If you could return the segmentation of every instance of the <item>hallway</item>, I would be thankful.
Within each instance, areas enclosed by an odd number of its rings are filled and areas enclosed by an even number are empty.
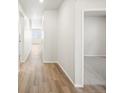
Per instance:
[[[105,88],[102,86],[85,86],[85,88],[84,89],[80,88],[75,88],[63,72],[60,67],[56,64],[43,64],[42,56],[41,54],[41,50],[39,45],[32,45],[32,50],[29,59],[28,58],[27,62],[21,64],[20,68],[19,77],[19,93],[105,93]]]

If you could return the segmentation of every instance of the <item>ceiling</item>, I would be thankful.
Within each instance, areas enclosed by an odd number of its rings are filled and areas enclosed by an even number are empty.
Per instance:
[[[64,0],[44,0],[43,4],[42,2],[41,4],[40,0],[19,0],[19,3],[24,11],[27,15],[28,17],[33,18],[37,17],[41,17],[41,16],[45,10],[49,10],[58,9],[61,4],[63,1]]]

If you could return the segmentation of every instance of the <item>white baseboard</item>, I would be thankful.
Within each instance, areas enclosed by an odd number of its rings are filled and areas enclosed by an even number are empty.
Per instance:
[[[42,61],[45,63],[57,63],[62,70],[70,81],[73,85],[74,87],[83,88],[83,85],[79,85],[74,83],[74,82],[68,74],[64,69],[60,63],[59,65],[59,61]]]
[[[21,63],[25,63],[29,57],[31,52],[31,49],[30,49],[28,54],[24,57],[25,58],[21,60]]]
[[[83,88],[85,86],[83,85],[79,85],[75,84],[75,87],[79,88]]]
[[[59,63],[58,61],[43,61],[43,63],[57,63],[62,70],[71,82],[74,86],[75,85],[71,78],[70,77],[64,69]]]
[[[57,63],[63,71],[67,77],[75,87],[79,88],[83,88],[85,86],[81,85],[75,84],[75,82],[73,82],[73,80],[71,78],[61,65],[62,64]]]
[[[101,56],[106,57],[106,55],[83,55],[86,56],[92,56],[95,57],[93,56],[103,57]]]
[[[58,61],[45,61],[44,59],[43,63],[58,63]]]
[[[75,86],[75,85],[72,79],[71,78],[61,65],[58,63],[59,66],[68,78],[74,86]]]

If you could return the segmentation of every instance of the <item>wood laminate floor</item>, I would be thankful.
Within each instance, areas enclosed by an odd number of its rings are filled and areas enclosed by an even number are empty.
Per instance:
[[[104,86],[96,85],[92,86],[88,85],[83,88],[75,88],[57,64],[43,64],[42,62],[41,51],[39,51],[39,46],[37,45],[33,45],[32,47],[32,51],[30,56],[26,63],[20,65],[19,80],[19,93],[105,93],[106,88]]]

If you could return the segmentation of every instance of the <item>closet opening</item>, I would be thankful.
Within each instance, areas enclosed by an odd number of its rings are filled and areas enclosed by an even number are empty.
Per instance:
[[[84,85],[101,85],[106,86],[106,12],[104,11],[97,11],[91,10],[93,11],[85,11],[84,14]]]

